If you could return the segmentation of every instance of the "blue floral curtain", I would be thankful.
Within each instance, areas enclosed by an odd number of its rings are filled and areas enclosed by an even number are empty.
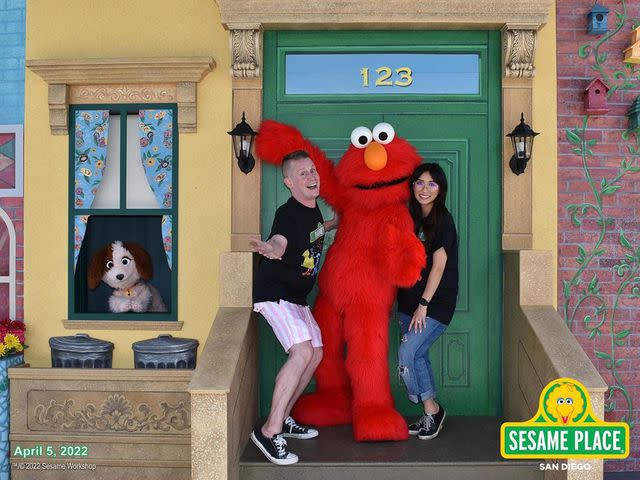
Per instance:
[[[91,207],[103,176],[103,172],[106,164],[109,124],[109,110],[87,110],[75,112],[75,151],[74,155],[75,169],[75,209],[87,209]],[[78,256],[86,230],[88,215],[76,215],[74,225],[74,269],[77,262]]]
[[[172,136],[173,130],[173,111],[164,109],[160,110],[139,110],[139,131],[141,154],[141,158],[148,183],[155,196],[160,208],[172,208],[172,168],[173,140]],[[172,269],[172,216],[164,214],[162,222],[162,237],[169,266]]]

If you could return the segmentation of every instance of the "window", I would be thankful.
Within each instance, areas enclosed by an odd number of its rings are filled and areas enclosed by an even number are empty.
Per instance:
[[[70,107],[70,148],[69,291],[69,318],[88,320],[177,320],[177,259],[174,253],[177,246],[177,108],[175,104],[146,105],[79,105]],[[113,255],[108,258],[100,255],[110,245],[115,246]],[[123,258],[133,257],[133,263]],[[127,251],[120,249],[118,240]]]

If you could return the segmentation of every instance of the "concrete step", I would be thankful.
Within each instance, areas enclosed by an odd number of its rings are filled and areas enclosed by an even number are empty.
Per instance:
[[[279,466],[270,463],[249,440],[240,461],[240,480],[247,480],[446,480],[543,480],[544,472],[538,469],[541,461],[509,461],[500,457],[499,434],[501,419],[493,417],[460,417],[448,417],[437,439],[421,441],[414,436],[405,442],[390,442],[358,443],[353,440],[350,426],[321,428],[319,437],[309,440],[287,439],[289,449],[301,458],[297,465]]]

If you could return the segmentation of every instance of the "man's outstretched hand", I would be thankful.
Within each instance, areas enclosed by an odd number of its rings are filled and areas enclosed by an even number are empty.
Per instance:
[[[254,251],[270,259],[281,260],[287,245],[287,239],[281,235],[275,235],[267,241],[263,241],[260,237],[256,236],[251,237],[249,242]]]

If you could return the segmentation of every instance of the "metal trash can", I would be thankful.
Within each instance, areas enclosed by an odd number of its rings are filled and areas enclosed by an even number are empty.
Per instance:
[[[73,336],[50,337],[49,342],[51,350],[52,368],[111,368],[114,344],[111,342],[90,337],[88,334],[80,333]]]
[[[196,360],[197,350],[199,343],[197,339],[180,338],[165,334],[166,335],[160,335],[156,338],[140,341],[133,343],[134,359],[135,368],[172,369],[194,369],[196,365]]]

